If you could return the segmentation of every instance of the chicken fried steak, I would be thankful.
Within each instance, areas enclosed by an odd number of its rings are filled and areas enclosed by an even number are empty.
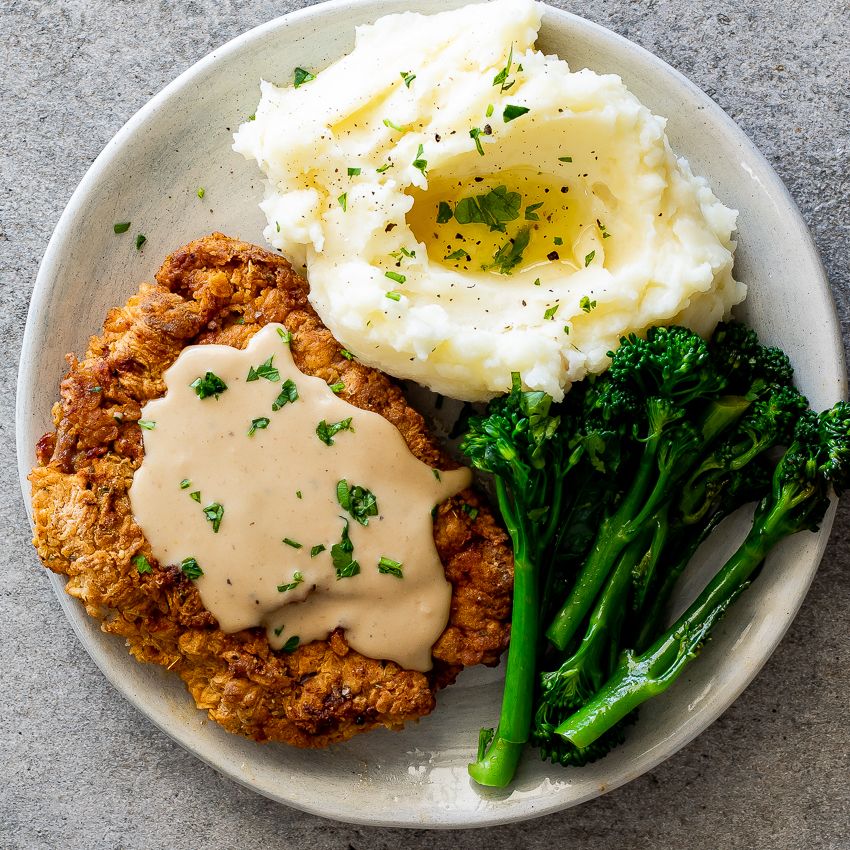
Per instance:
[[[163,375],[186,345],[219,343],[242,348],[265,323],[280,322],[292,333],[291,352],[300,371],[345,386],[339,397],[362,409],[377,412],[397,427],[415,457],[437,469],[457,467],[428,434],[422,417],[407,404],[399,388],[386,375],[348,358],[307,302],[308,285],[284,259],[252,245],[214,234],[181,248],[166,259],[153,284],[144,284],[125,306],[109,311],[102,335],[92,338],[84,360],[69,355],[70,370],[61,383],[61,401],[53,407],[55,431],[38,441],[36,466],[31,473],[36,547],[45,567],[68,577],[66,588],[109,633],[124,637],[137,660],[163,665],[181,675],[197,705],[225,728],[258,741],[275,740],[302,747],[322,747],[378,726],[395,729],[432,711],[437,689],[451,683],[464,666],[496,664],[508,641],[513,561],[506,535],[474,491],[468,489],[441,504],[434,515],[434,540],[453,592],[448,625],[433,648],[434,667],[427,673],[405,670],[393,662],[367,658],[350,649],[342,629],[288,653],[271,650],[263,628],[224,634],[202,603],[194,584],[175,565],[157,564],[131,510],[128,490],[145,452],[138,422],[143,404],[165,393]],[[142,553],[154,568],[141,574],[133,559]]]

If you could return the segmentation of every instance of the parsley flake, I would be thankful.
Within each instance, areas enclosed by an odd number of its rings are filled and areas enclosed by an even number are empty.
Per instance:
[[[341,356],[350,361],[354,359],[354,355],[347,349],[343,348],[339,352]]]
[[[147,240],[146,235],[139,233],[136,237],[135,242],[135,246],[137,250],[140,250]]]
[[[506,186],[500,186],[480,195],[467,197],[460,200],[456,206],[454,216],[459,224],[482,223],[487,224],[491,231],[506,232],[505,223],[518,219],[522,200],[520,194],[516,192],[508,192]]]
[[[202,400],[212,396],[218,399],[220,394],[227,390],[227,386],[223,380],[212,372],[207,371],[203,377],[196,378],[189,386],[194,389],[198,397]]]
[[[584,267],[588,267],[590,263],[594,260],[595,256],[595,249],[586,255],[584,259]]]
[[[353,431],[352,422],[352,416],[335,423],[329,423],[322,419],[316,428],[316,433],[320,440],[329,446],[334,445],[334,436],[342,431]]]
[[[508,78],[512,64],[512,59],[513,45],[511,45],[506,65],[499,72],[493,79],[493,86],[500,86],[500,92],[506,91],[512,87],[515,81],[509,81]]]
[[[464,512],[470,517],[470,520],[474,521],[479,514],[479,509],[470,505],[464,502],[461,507]]]
[[[292,379],[287,379],[283,382],[281,391],[275,400],[272,405],[272,411],[278,411],[288,403],[293,403],[300,397],[296,386]]]
[[[180,562],[180,569],[185,576],[190,579],[196,579],[204,575],[203,571],[194,557],[188,557]]]
[[[519,231],[514,239],[510,239],[495,253],[491,267],[495,266],[500,274],[510,275],[515,267],[522,261],[523,253],[529,242],[530,238],[530,229],[526,227]]]
[[[139,574],[152,573],[152,567],[145,555],[139,554],[132,559],[135,566]]]
[[[187,478],[184,478],[180,483],[180,489],[188,489],[191,485],[191,480]]]
[[[310,555],[311,558],[315,557],[322,552],[326,550],[325,544],[318,544],[310,548]]]
[[[131,225],[130,221],[125,222],[121,222],[113,224],[113,230],[115,234],[122,234],[128,231]]]
[[[294,70],[294,87],[297,88],[306,83],[315,79],[315,75],[305,69],[297,66]]]
[[[406,281],[406,276],[400,273],[392,271],[386,271],[384,276],[400,284],[404,284]]]
[[[302,573],[300,571],[296,571],[293,575],[292,580],[288,583],[277,586],[277,590],[282,593],[289,591],[295,588],[304,581]]]
[[[580,308],[586,313],[590,313],[597,305],[597,300],[592,300],[587,296],[583,296],[580,301]]]
[[[368,517],[378,515],[378,508],[376,498],[372,492],[358,485],[350,486],[344,478],[337,483],[337,499],[341,507],[350,514],[353,519],[363,526],[368,526]]]
[[[544,320],[553,320],[560,306],[559,302],[556,302],[554,305],[546,309],[544,313]]]
[[[343,192],[337,199],[339,204],[345,213],[347,210],[347,193]]]
[[[543,202],[538,202],[538,203],[527,205],[524,216],[525,220],[532,221],[539,221],[539,216],[536,210],[543,206]]]
[[[152,420],[139,419],[138,423],[141,428],[148,430],[153,430],[156,426],[156,422]]]
[[[285,642],[281,650],[286,653],[293,653],[300,643],[300,639],[298,635],[293,635]]]
[[[348,176],[359,176],[361,173],[361,167],[348,167],[347,172]]]
[[[252,420],[247,434],[250,438],[259,429],[266,429],[270,423],[270,419],[267,417],[260,417]]]
[[[340,381],[333,384],[329,385],[329,389],[335,394],[342,392],[345,388],[344,382]]]
[[[354,549],[348,533],[349,522],[343,518],[344,525],[341,535],[340,542],[335,544],[331,547],[331,554],[332,562],[336,572],[337,580],[348,577],[352,577],[360,573],[360,566],[358,562],[351,557]]]
[[[570,156],[564,156],[560,157],[557,158],[561,162],[568,163],[572,163],[573,161],[572,157]]]
[[[423,158],[424,150],[424,146],[420,143],[418,146],[416,157],[412,163],[413,167],[421,171],[423,175],[426,175],[427,164],[427,160]]]
[[[196,194],[199,199],[203,199],[205,195],[205,188],[203,187],[199,187]]]
[[[403,578],[403,564],[385,556],[381,556],[378,563],[378,572],[384,574],[390,574],[399,578]]]
[[[470,262],[472,257],[463,249],[459,249],[444,257],[444,260],[448,260],[452,261],[463,260]]]
[[[507,104],[503,111],[503,120],[505,124],[529,112],[529,108],[517,105]]]
[[[401,298],[401,293],[394,291],[389,291],[385,293],[385,297],[390,300],[397,302],[399,302]]]
[[[281,541],[285,544],[293,548],[298,549],[304,548],[302,544],[292,539],[286,537]]]
[[[470,129],[469,133],[470,137],[474,140],[475,145],[479,155],[483,156],[485,152],[484,151],[481,141],[480,142],[481,129],[477,127]]]
[[[200,491],[194,491],[189,494],[190,498],[199,503],[200,503],[201,499],[201,495]]]
[[[277,328],[277,332],[284,344],[290,344],[292,339],[292,335],[289,331],[282,328]]]
[[[251,382],[262,378],[276,383],[280,378],[279,372],[277,368],[273,366],[273,360],[274,354],[258,367],[250,367],[246,381]]]
[[[385,126],[398,132],[404,133],[407,132],[408,128],[403,126],[399,126],[386,118],[382,120]]]
[[[224,508],[220,503],[213,503],[204,508],[203,507],[203,512],[208,521],[212,523],[214,533],[218,533],[223,518]]]
[[[440,201],[439,203],[436,221],[441,224],[449,222],[453,218],[454,214],[450,205],[444,201]]]
[[[411,84],[417,75],[409,71],[401,71],[400,75],[404,82],[405,86],[409,88]]]
[[[487,106],[485,113],[485,116],[489,118],[490,117],[491,117],[494,111],[494,106],[492,103]]]

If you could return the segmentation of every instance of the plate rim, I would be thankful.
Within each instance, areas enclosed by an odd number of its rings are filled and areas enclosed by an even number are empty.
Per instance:
[[[323,818],[357,825],[439,829],[480,828],[529,820],[569,808],[618,788],[673,756],[716,721],[753,681],[790,627],[807,594],[828,542],[836,507],[835,499],[818,532],[817,545],[798,599],[789,609],[783,626],[756,664],[749,666],[741,686],[699,715],[699,723],[684,721],[658,750],[636,760],[617,780],[564,803],[556,796],[541,805],[533,798],[505,811],[479,810],[477,822],[469,822],[469,814],[457,810],[439,819],[390,821],[360,816],[354,811],[331,813],[316,804],[282,797],[209,758],[181,736],[181,728],[161,721],[139,695],[119,682],[101,644],[92,642],[84,630],[87,617],[83,608],[65,592],[65,578],[50,572],[49,580],[80,643],[111,686],[169,738],[221,774],[268,799]],[[15,410],[16,447],[19,477],[26,512],[32,528],[32,514],[28,476],[32,466],[33,448],[24,442],[27,399],[22,391],[35,353],[36,317],[42,313],[49,297],[52,268],[63,252],[70,224],[115,153],[157,112],[161,105],[223,59],[249,42],[301,19],[320,18],[342,9],[350,13],[375,5],[375,0],[328,0],[275,17],[233,37],[198,60],[155,94],[123,124],[90,165],[71,196],[54,229],[42,259],[30,299],[20,353]],[[566,10],[544,4],[544,14],[589,30],[618,49],[632,52],[646,65],[654,66],[689,92],[700,103],[710,121],[746,150],[759,169],[759,177],[772,197],[784,205],[783,217],[796,227],[817,280],[813,282],[824,296],[831,321],[827,329],[837,368],[841,398],[847,397],[847,369],[837,310],[828,279],[813,238],[792,196],[765,156],[722,108],[682,73],[645,48],[610,29]],[[405,0],[408,11],[417,11],[417,0]]]

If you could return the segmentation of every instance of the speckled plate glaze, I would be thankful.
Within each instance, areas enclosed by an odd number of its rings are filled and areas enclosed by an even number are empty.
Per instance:
[[[258,745],[224,732],[193,706],[180,680],[161,669],[134,663],[120,640],[105,634],[63,590],[63,580],[53,576],[53,586],[77,634],[108,680],[157,726],[218,771],[268,797],[315,814],[361,824],[443,828],[485,826],[534,817],[575,805],[633,779],[676,752],[717,718],[746,687],[775,648],[800,605],[822,555],[832,521],[831,511],[818,534],[800,534],[773,552],[766,569],[721,624],[700,658],[664,696],[645,706],[625,745],[589,767],[567,770],[543,764],[530,751],[510,790],[480,789],[469,780],[465,766],[473,754],[479,726],[495,723],[500,695],[500,671],[469,670],[440,697],[437,712],[401,733],[377,732],[325,751],[304,752],[277,745]],[[107,309],[126,300],[141,280],[150,279],[169,250],[215,229],[261,244],[263,220],[256,206],[262,191],[256,168],[231,151],[231,132],[256,107],[260,77],[288,82],[295,65],[319,70],[353,46],[354,26],[406,8],[430,13],[461,5],[460,0],[337,0],[282,17],[236,38],[195,65],[151,100],[109,143],[76,190],[51,239],[36,282],[23,344],[17,402],[17,438],[21,483],[27,504],[34,443],[51,425],[50,410],[68,351],[83,352],[88,336],[100,328]],[[566,59],[572,68],[619,73],[632,91],[656,113],[667,116],[670,142],[712,186],[723,202],[740,210],[736,274],[751,287],[742,314],[768,342],[782,342],[794,360],[801,388],[819,408],[845,395],[842,347],[828,285],[807,229],[780,180],[735,124],[702,92],[659,59],[610,31],[567,13],[546,8],[539,46]],[[705,578],[699,564],[717,563],[740,530],[733,522],[692,567],[678,602],[685,604]],[[132,220],[130,233],[114,236],[113,222]],[[132,243],[138,229],[149,240],[140,253]],[[207,189],[203,201],[195,193],[200,185]]]

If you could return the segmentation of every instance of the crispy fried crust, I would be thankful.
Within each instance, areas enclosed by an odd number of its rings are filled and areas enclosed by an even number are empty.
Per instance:
[[[508,642],[512,560],[506,536],[473,491],[468,490],[439,506],[434,525],[435,542],[453,591],[449,624],[433,648],[434,668],[429,674],[404,670],[394,663],[363,657],[348,646],[341,630],[288,654],[273,652],[260,628],[225,635],[203,606],[194,585],[174,566],[158,565],[131,512],[128,490],[144,453],[138,421],[143,404],[165,393],[163,374],[187,344],[218,343],[243,348],[264,323],[281,322],[292,332],[291,353],[302,372],[346,385],[340,396],[358,407],[380,413],[398,428],[414,455],[438,469],[456,466],[430,438],[421,416],[408,406],[399,388],[384,375],[347,358],[307,301],[307,284],[284,259],[249,244],[214,234],[181,248],[166,259],[153,284],[144,284],[125,306],[109,311],[102,336],[92,338],[82,362],[69,354],[70,371],[61,383],[61,401],[53,407],[55,433],[47,434],[37,444],[38,464],[31,474],[36,547],[45,567],[68,576],[67,593],[81,601],[106,632],[123,636],[136,659],[163,665],[181,675],[198,706],[227,729],[259,741],[276,740],[302,747],[323,747],[379,725],[395,729],[433,710],[436,689],[452,682],[463,665],[495,664]],[[139,574],[131,559],[141,552],[155,565],[151,573]],[[474,522],[460,507],[464,502],[480,509]]]

